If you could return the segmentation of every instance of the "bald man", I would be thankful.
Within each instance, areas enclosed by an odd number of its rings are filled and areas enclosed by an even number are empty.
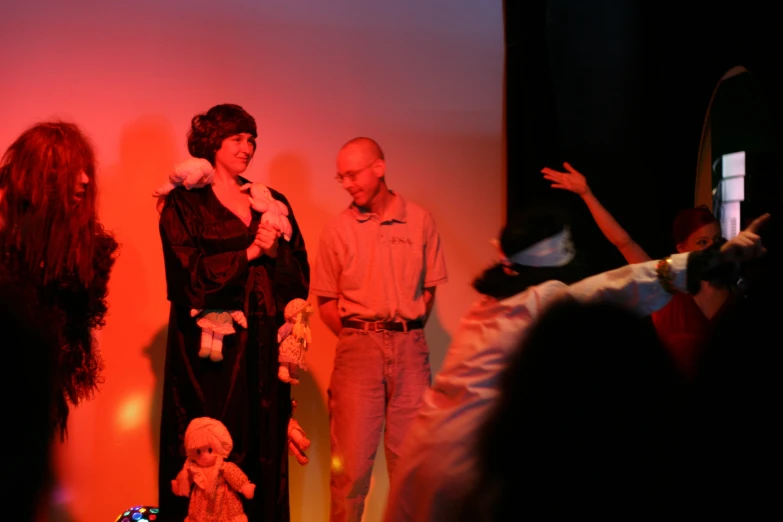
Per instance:
[[[371,138],[360,137],[347,142],[338,153],[336,179],[353,199],[352,204],[328,224],[322,232],[310,291],[318,297],[320,317],[338,338],[334,367],[329,388],[329,402],[332,455],[331,480],[331,522],[361,521],[375,457],[385,420],[384,443],[388,473],[391,478],[407,430],[417,411],[424,391],[431,383],[429,352],[423,330],[433,305],[436,287],[448,281],[443,252],[432,214],[387,188],[386,163],[381,147]]]

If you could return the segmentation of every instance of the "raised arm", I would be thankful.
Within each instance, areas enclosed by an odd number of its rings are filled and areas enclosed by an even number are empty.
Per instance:
[[[565,161],[563,165],[567,172],[562,172],[547,168],[541,169],[545,179],[552,181],[552,188],[566,190],[575,193],[582,198],[599,228],[604,235],[620,252],[630,264],[646,262],[651,260],[650,256],[639,246],[602,205],[591,191],[584,176]]]

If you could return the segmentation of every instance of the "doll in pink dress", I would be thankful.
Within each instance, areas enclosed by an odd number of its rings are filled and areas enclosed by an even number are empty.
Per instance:
[[[244,512],[239,494],[249,499],[253,497],[256,487],[236,464],[225,461],[233,447],[233,441],[227,429],[220,421],[207,417],[192,419],[186,431],[184,442],[187,454],[187,459],[181,471],[172,482],[172,490],[175,495],[190,496],[188,515],[184,522],[249,522]]]

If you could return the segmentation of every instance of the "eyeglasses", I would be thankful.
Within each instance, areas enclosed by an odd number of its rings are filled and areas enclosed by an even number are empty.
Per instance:
[[[342,174],[338,173],[336,174],[335,179],[339,184],[343,183],[346,178],[353,183],[357,177],[361,173],[374,165],[378,158],[376,158],[367,165],[355,171],[349,171]]]

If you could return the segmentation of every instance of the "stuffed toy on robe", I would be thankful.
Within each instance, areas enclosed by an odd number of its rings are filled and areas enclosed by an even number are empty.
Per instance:
[[[256,182],[243,185],[239,190],[249,192],[249,197],[252,208],[262,214],[261,223],[268,223],[276,229],[286,241],[290,241],[292,234],[292,227],[287,216],[289,215],[288,208],[283,202],[278,200],[273,197],[268,187],[261,183]]]
[[[223,357],[223,340],[224,336],[236,333],[234,326],[234,321],[244,328],[247,328],[247,321],[243,311],[203,310],[191,309],[191,317],[199,316],[195,323],[202,329],[199,357],[208,358],[214,362],[222,361]]]
[[[246,474],[235,464],[225,461],[233,448],[233,441],[226,427],[220,421],[207,417],[192,419],[186,430],[184,440],[187,459],[181,471],[171,483],[173,494],[180,496],[189,496],[190,500],[186,522],[248,522],[239,494],[248,499],[253,498],[256,485],[250,482]]]
[[[201,188],[212,183],[214,178],[214,169],[211,163],[205,159],[201,158],[191,158],[175,165],[173,172],[169,176],[169,181],[157,187],[153,193],[153,197],[158,197],[157,209],[159,213],[161,212],[165,201],[165,196],[175,188],[181,186],[189,190],[195,188]]]
[[[277,374],[281,381],[295,385],[299,384],[298,375],[298,369],[307,370],[305,354],[311,343],[310,318],[314,311],[314,307],[304,299],[295,298],[286,305],[284,312],[285,323],[278,330],[279,355],[277,360],[281,363]]]

